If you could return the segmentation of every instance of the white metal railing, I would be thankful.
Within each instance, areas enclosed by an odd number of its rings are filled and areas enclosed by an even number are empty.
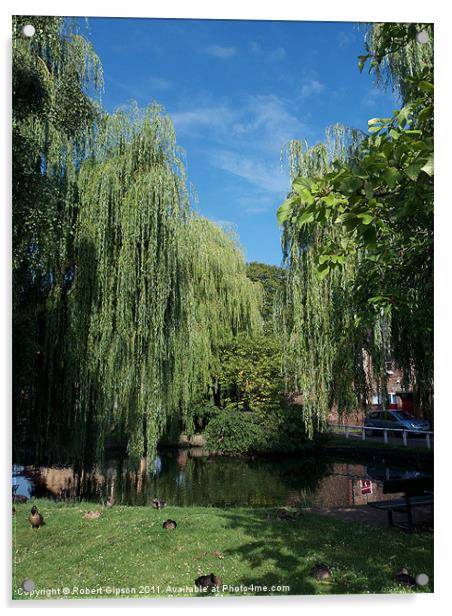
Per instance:
[[[331,432],[342,434],[348,439],[350,435],[360,436],[362,440],[366,440],[366,432],[373,432],[378,431],[383,432],[383,438],[385,443],[388,444],[388,433],[401,432],[404,446],[408,445],[407,435],[410,433],[415,434],[418,438],[425,437],[426,447],[431,450],[434,431],[423,431],[411,430],[400,428],[382,428],[366,426],[357,426],[341,424],[329,424],[328,427]]]

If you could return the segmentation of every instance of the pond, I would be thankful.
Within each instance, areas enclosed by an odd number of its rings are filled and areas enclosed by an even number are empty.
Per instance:
[[[138,469],[130,470],[126,460],[120,457],[108,459],[102,467],[96,467],[89,471],[76,472],[72,467],[51,467],[13,466],[13,490],[17,495],[60,500],[85,500],[103,502],[109,497],[113,497],[115,504],[148,506],[155,496],[174,506],[246,506],[347,507],[383,498],[381,485],[385,479],[418,477],[427,474],[416,468],[405,468],[370,462],[346,461],[316,456],[306,457],[298,456],[273,459],[211,456],[199,448],[186,449],[167,449],[160,451],[151,464],[143,460]]]

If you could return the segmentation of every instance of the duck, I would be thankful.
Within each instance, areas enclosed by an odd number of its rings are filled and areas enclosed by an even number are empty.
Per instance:
[[[166,501],[160,499],[154,498],[152,501],[152,506],[157,509],[161,509],[162,508],[166,505]]]
[[[102,513],[98,511],[89,511],[85,513],[83,517],[86,519],[93,520],[99,519],[101,517]]]
[[[287,522],[295,521],[296,519],[295,515],[292,514],[285,510],[281,510],[279,511],[278,512],[278,517],[280,520],[289,521]]]
[[[407,586],[412,586],[412,587],[416,586],[416,581],[414,577],[410,575],[407,569],[408,568],[403,567],[395,576],[396,581],[400,584]]]
[[[40,528],[43,524],[44,526],[44,521],[43,517],[39,512],[37,507],[33,506],[29,515],[28,520],[31,525],[32,528]]]
[[[195,586],[199,588],[205,588],[210,589],[214,587],[222,587],[222,582],[221,578],[213,573],[210,574],[198,577],[195,581]]]
[[[114,502],[113,497],[111,497],[111,496],[107,498],[105,504],[106,507],[109,508],[113,507]]]
[[[310,571],[310,575],[315,578],[319,581],[323,581],[327,580],[332,576],[332,572],[329,566],[323,563],[318,563],[312,567]]]
[[[166,529],[172,530],[176,528],[177,526],[176,522],[174,520],[168,519],[163,524],[163,528]]]

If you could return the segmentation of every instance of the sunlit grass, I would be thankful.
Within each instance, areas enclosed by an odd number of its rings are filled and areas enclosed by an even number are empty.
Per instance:
[[[116,506],[109,509],[91,503],[65,504],[42,500],[36,502],[47,523],[41,529],[31,529],[27,520],[31,503],[16,505],[16,514],[13,519],[13,598],[27,598],[20,589],[25,580],[33,580],[37,590],[54,589],[63,598],[63,588],[70,588],[69,599],[88,596],[73,588],[94,590],[90,597],[111,597],[125,589],[121,596],[167,596],[171,594],[186,596],[197,595],[191,589],[197,576],[212,573],[220,576],[224,584],[234,587],[256,585],[271,587],[278,585],[290,586],[289,594],[384,593],[413,591],[397,584],[393,576],[404,566],[413,575],[426,572],[430,579],[429,585],[415,590],[422,592],[433,592],[433,542],[431,534],[406,534],[396,529],[372,528],[310,513],[301,513],[292,521],[280,520],[273,509],[231,508],[227,509],[194,507],[186,508],[168,507],[160,511],[147,507]],[[318,582],[309,575],[310,568],[320,561],[332,567],[333,575],[329,582]],[[161,526],[168,517],[177,521],[177,530],[165,531]],[[85,520],[83,514],[90,510],[103,511],[99,520]],[[223,590],[222,594],[242,594],[239,588]],[[258,594],[281,594],[272,590]]]

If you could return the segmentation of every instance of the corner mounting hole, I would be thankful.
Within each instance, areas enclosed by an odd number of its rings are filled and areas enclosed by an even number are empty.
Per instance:
[[[22,31],[23,35],[29,38],[33,37],[34,36],[36,31],[34,26],[31,24],[27,24],[23,26]]]
[[[427,43],[429,39],[428,33],[424,30],[422,30],[416,34],[416,39],[418,43],[423,44]]]

